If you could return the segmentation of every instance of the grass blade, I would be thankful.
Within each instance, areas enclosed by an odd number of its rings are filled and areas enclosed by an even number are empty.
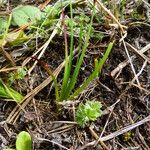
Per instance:
[[[74,35],[73,28],[73,20],[72,5],[72,0],[70,0],[70,7],[71,23],[71,34],[70,49],[70,55],[68,58],[68,50],[67,39],[67,35],[66,26],[64,22],[64,21],[63,19],[64,26],[64,30],[65,46],[65,67],[64,76],[63,80],[62,87],[60,94],[60,99],[62,100],[66,91],[66,87],[68,84],[69,79],[72,65],[73,53],[73,33]]]
[[[73,99],[77,96],[87,87],[89,83],[97,77],[101,72],[101,70],[104,64],[110,53],[113,46],[113,42],[110,42],[106,51],[103,57],[98,63],[98,65],[96,62],[96,67],[94,71],[93,72],[89,77],[81,86],[82,87],[80,87],[71,95],[69,99]]]
[[[8,99],[14,99],[12,100],[18,103],[19,103],[23,100],[23,96],[19,93],[13,89],[8,86],[7,87],[1,79],[0,80],[0,97],[2,97]]]
[[[79,55],[79,59],[76,65],[76,67],[74,71],[71,79],[70,80],[68,87],[66,89],[65,96],[63,97],[64,99],[68,98],[70,94],[74,88],[74,87],[76,83],[77,77],[79,73],[79,71],[81,67],[81,65],[83,61],[83,59],[85,55],[86,50],[88,46],[89,38],[90,40],[90,35],[92,27],[93,20],[95,12],[95,7],[93,10],[91,19],[90,24],[87,35],[85,41],[85,45],[84,43],[83,49],[80,56]]]

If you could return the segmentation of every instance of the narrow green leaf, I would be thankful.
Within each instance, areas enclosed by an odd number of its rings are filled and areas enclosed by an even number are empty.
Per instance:
[[[73,99],[77,96],[87,87],[89,83],[97,77],[101,72],[101,70],[110,53],[113,46],[113,42],[110,42],[104,55],[102,59],[101,58],[99,62],[96,61],[96,66],[94,67],[96,67],[93,72],[83,84],[71,95],[69,99]]]
[[[112,49],[114,42],[110,42],[103,57],[102,56],[102,60],[101,58],[100,60],[97,67],[97,71],[101,70],[100,71],[101,71],[102,68],[108,57]]]
[[[77,77],[79,73],[79,71],[81,67],[81,65],[83,61],[83,59],[85,55],[85,53],[89,43],[88,44],[90,37],[90,35],[92,27],[93,20],[95,12],[95,7],[93,10],[91,19],[89,29],[88,27],[88,31],[85,41],[85,45],[84,43],[83,49],[80,56],[79,57],[78,61],[77,62],[76,67],[73,73],[72,78],[71,78],[68,86],[66,90],[64,99],[68,98],[70,94],[74,88],[74,87],[76,83]]]
[[[66,88],[69,82],[69,79],[72,65],[73,55],[73,33],[74,35],[73,28],[73,21],[72,6],[72,0],[70,0],[70,8],[71,20],[70,18],[71,26],[71,34],[70,49],[70,55],[68,58],[68,48],[66,44],[68,43],[65,43],[65,67],[64,76],[63,80],[62,87],[60,94],[61,101],[63,98],[64,100],[64,95],[67,95],[65,94],[67,89],[68,88]]]
[[[1,79],[0,80],[0,97],[2,97],[8,99],[13,99],[11,100],[18,102],[16,103],[20,103],[23,99],[23,96],[19,93],[13,89],[7,86],[3,83]]]

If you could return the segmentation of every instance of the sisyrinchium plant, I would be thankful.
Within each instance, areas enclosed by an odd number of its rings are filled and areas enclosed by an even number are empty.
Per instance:
[[[89,83],[97,77],[98,77],[101,72],[102,68],[108,57],[110,53],[113,46],[113,42],[110,42],[106,50],[106,51],[101,59],[95,59],[95,67],[92,72],[90,76],[81,84],[81,86],[76,89],[75,88],[75,87],[78,77],[79,72],[81,68],[82,63],[84,59],[85,54],[88,47],[89,42],[92,30],[93,19],[95,14],[95,6],[93,6],[92,14],[91,17],[89,25],[87,25],[88,27],[88,31],[86,32],[83,31],[83,27],[85,29],[83,25],[83,19],[80,20],[80,32],[79,36],[78,55],[77,62],[76,62],[74,70],[73,69],[72,60],[73,62],[74,34],[74,25],[72,9],[72,0],[70,0],[70,22],[69,20],[70,28],[70,44],[68,47],[67,40],[67,26],[66,26],[64,18],[62,19],[64,31],[65,49],[65,63],[64,74],[62,84],[60,89],[59,89],[57,81],[54,76],[52,72],[49,68],[46,69],[50,76],[52,76],[52,77],[54,81],[55,92],[56,98],[56,103],[60,102],[60,101],[73,99],[79,95],[88,85]]]

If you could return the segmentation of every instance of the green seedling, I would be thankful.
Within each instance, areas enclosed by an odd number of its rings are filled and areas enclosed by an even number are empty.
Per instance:
[[[86,124],[90,121],[94,121],[98,119],[97,118],[101,116],[102,113],[101,108],[102,106],[100,102],[96,101],[87,101],[85,104],[81,103],[79,105],[76,112],[76,120],[78,124],[81,128],[84,128]]]
[[[61,87],[59,87],[56,79],[52,71],[48,66],[43,64],[43,62],[39,61],[38,62],[42,63],[41,67],[42,66],[52,78],[54,82],[55,93],[56,99],[56,104],[58,104],[58,102],[65,100],[72,100],[76,98],[89,84],[92,81],[96,78],[98,77],[101,72],[102,68],[108,57],[110,53],[113,46],[113,42],[110,42],[102,58],[98,60],[95,60],[95,67],[92,72],[90,76],[81,84],[81,86],[76,89],[75,90],[75,85],[76,85],[80,69],[88,46],[90,37],[91,37],[93,20],[95,13],[95,5],[93,8],[92,15],[87,28],[88,29],[85,33],[84,29],[85,30],[84,26],[85,20],[82,16],[80,19],[81,19],[79,23],[80,25],[79,41],[78,52],[78,56],[77,61],[75,65],[75,69],[72,64],[73,59],[73,55],[74,35],[74,25],[72,9],[72,0],[70,0],[70,17],[69,21],[70,37],[71,37],[70,41],[70,45],[68,47],[67,34],[67,27],[65,23],[66,23],[64,17],[65,15],[63,10],[62,13],[62,24],[64,31],[65,51],[65,63],[64,74],[62,83]],[[84,44],[83,46],[83,42],[84,40]]]
[[[130,132],[127,132],[124,134],[122,136],[124,142],[128,142],[131,141],[134,136],[134,133],[132,131],[128,131]]]
[[[71,0],[59,0],[61,1],[57,1],[54,5],[47,5],[43,11],[44,11],[44,15],[43,17],[44,21],[41,25],[41,27],[44,25],[49,24],[51,21],[56,19],[60,14],[62,10],[62,8],[64,8],[69,7],[70,3],[70,1]],[[74,1],[71,2],[72,4],[72,5],[76,6],[77,5],[81,5],[79,4],[83,2],[83,0],[78,0]]]
[[[25,68],[19,67],[16,72],[12,73],[9,74],[10,78],[9,76],[10,85],[14,80],[20,80],[24,78],[27,74],[27,69],[28,68],[24,67]]]
[[[6,43],[6,39],[9,29],[9,28],[11,24],[12,16],[12,14],[10,14],[8,20],[7,19],[7,24],[5,24],[5,31],[3,35],[1,40],[0,41],[0,53],[1,51],[1,47],[3,47]]]

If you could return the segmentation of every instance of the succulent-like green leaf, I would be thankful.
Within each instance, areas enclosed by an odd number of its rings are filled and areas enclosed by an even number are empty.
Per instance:
[[[31,137],[29,133],[25,131],[23,131],[19,133],[17,137],[16,144],[16,150],[31,150],[32,145],[32,141]]]

